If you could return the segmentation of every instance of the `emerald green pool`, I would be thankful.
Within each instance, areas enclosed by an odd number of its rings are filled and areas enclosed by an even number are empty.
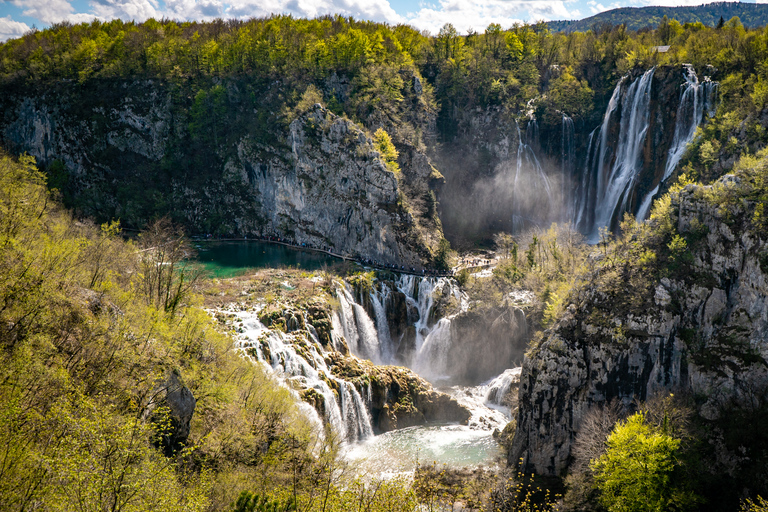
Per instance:
[[[291,267],[309,271],[317,270],[337,264],[340,260],[325,253],[300,249],[283,245],[256,241],[194,241],[193,245],[197,251],[196,259],[211,277],[225,278],[239,275],[253,269]]]

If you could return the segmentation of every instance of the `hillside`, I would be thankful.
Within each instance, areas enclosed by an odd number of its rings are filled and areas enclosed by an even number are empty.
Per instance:
[[[579,20],[562,20],[546,22],[549,29],[554,31],[573,32],[584,32],[588,30],[601,29],[607,26],[624,24],[628,30],[640,30],[648,27],[656,28],[665,16],[669,19],[674,19],[682,24],[689,23],[701,23],[706,26],[716,27],[721,17],[726,21],[735,16],[739,18],[745,27],[755,28],[768,25],[768,5],[762,4],[735,2],[716,2],[697,6],[664,7],[660,6],[638,7],[626,7],[608,10],[587,18]]]

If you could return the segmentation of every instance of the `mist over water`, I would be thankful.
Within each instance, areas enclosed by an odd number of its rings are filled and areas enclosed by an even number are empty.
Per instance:
[[[706,77],[700,78],[692,66],[684,65],[680,74],[677,70],[667,71],[658,79],[655,66],[636,77],[628,75],[617,81],[598,126],[580,126],[565,112],[558,112],[560,127],[549,121],[542,141],[538,124],[530,111],[526,120],[501,119],[502,127],[485,127],[495,142],[484,141],[478,133],[472,134],[478,145],[476,162],[468,162],[465,155],[445,160],[447,183],[441,197],[441,213],[447,235],[453,240],[476,240],[500,231],[519,234],[532,228],[545,229],[553,222],[570,223],[592,242],[596,242],[602,229],[616,229],[624,213],[632,213],[640,220],[647,218],[653,201],[676,169],[699,126],[715,113],[719,85]],[[673,118],[668,107],[669,97],[659,97],[673,89],[675,77],[680,79],[679,98]]]

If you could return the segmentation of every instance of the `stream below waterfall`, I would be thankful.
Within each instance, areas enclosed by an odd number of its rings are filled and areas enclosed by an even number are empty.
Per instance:
[[[488,382],[475,387],[457,386],[439,389],[443,392],[448,393],[470,409],[472,416],[467,425],[447,424],[435,424],[411,427],[381,434],[349,446],[346,452],[348,458],[358,464],[358,469],[365,474],[377,476],[407,476],[412,474],[418,464],[435,464],[453,469],[493,466],[504,454],[494,436],[494,431],[501,431],[510,420],[510,408],[493,403],[508,390],[512,376],[519,376],[520,368],[510,370]]]

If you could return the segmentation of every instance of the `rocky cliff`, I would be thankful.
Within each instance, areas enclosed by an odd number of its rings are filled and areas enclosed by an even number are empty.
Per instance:
[[[517,428],[509,460],[541,474],[560,475],[568,468],[573,444],[586,413],[615,399],[631,410],[633,401],[643,401],[660,392],[682,393],[692,398],[698,424],[704,425],[712,474],[729,475],[743,486],[744,468],[753,467],[752,475],[761,474],[768,453],[758,424],[768,396],[768,235],[762,215],[765,199],[765,159],[752,169],[726,176],[712,186],[689,185],[673,195],[668,210],[661,210],[648,226],[638,228],[637,233],[654,232],[650,238],[637,235],[626,240],[626,246],[643,246],[634,258],[621,257],[619,248],[597,250],[591,257],[592,268],[581,285],[571,295],[565,312],[525,360],[521,379]]]
[[[126,227],[140,228],[151,217],[168,214],[193,232],[243,236],[274,233],[310,245],[333,248],[335,252],[401,264],[419,266],[431,257],[430,247],[442,238],[439,222],[420,205],[429,186],[439,186],[440,176],[423,153],[405,144],[404,160],[399,177],[389,170],[364,129],[317,104],[299,112],[280,111],[282,93],[278,84],[260,84],[231,79],[205,87],[150,80],[102,80],[79,84],[60,82],[43,91],[11,90],[3,99],[2,143],[14,151],[32,153],[49,172],[52,184],[62,191],[66,200],[85,214],[102,220],[120,217]]]

